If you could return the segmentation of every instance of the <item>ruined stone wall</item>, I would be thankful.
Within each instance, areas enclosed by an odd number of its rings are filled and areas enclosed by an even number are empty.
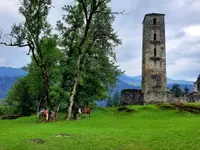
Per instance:
[[[200,75],[199,75],[196,81],[195,83],[194,81],[194,92],[196,92],[200,94]]]
[[[167,95],[165,91],[167,90],[166,81],[166,62],[165,41],[165,25],[164,14],[157,14],[154,13],[150,14],[146,14],[143,23],[143,37],[142,68],[142,91],[144,94],[144,98],[143,98],[145,103],[149,103],[151,101],[158,101],[162,99],[160,98],[166,99]],[[156,24],[154,24],[154,19],[156,19]]]
[[[122,90],[121,95],[120,103],[122,106],[127,105],[137,105],[157,103],[163,102],[170,103],[179,102],[183,103],[190,102],[200,102],[200,94],[196,93],[192,93],[184,97],[175,97],[173,93],[169,91],[165,92],[158,92],[146,93],[146,102],[143,101],[143,95],[141,90],[133,89],[124,89],[126,90]]]
[[[168,98],[166,102],[170,103],[171,102],[184,102],[182,103],[191,102],[195,102],[193,103],[198,102],[200,102],[200,94],[193,92],[195,93],[191,93],[183,97],[175,97],[173,93],[169,93],[167,94],[171,96],[168,96]]]
[[[140,104],[138,105],[143,104],[142,95],[142,94],[141,90],[133,89],[125,89],[121,91],[120,105],[124,106],[125,105],[129,105]]]
[[[194,94],[196,95],[192,95],[186,96],[187,102],[200,102],[200,94]]]
[[[145,97],[146,99],[147,100],[143,103],[148,104],[154,103],[165,102],[170,102],[168,101],[173,100],[173,96],[174,98],[173,94],[169,93],[171,92],[165,92],[160,91],[156,92],[146,93]]]

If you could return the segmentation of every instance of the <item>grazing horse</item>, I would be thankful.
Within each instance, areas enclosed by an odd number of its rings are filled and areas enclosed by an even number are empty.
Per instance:
[[[56,120],[56,116],[55,112],[53,112],[49,110],[42,109],[38,114],[38,118],[40,122],[44,122],[42,121],[47,122],[51,120]]]
[[[38,118],[40,122],[44,122],[42,121],[47,122],[49,119],[49,111],[44,109],[42,109],[38,114]]]
[[[78,115],[80,119],[81,115],[82,114],[86,114],[88,119],[90,116],[90,112],[91,112],[90,108],[86,107],[85,106],[82,110],[79,106],[78,111]]]
[[[50,116],[49,120],[54,121],[56,120],[56,113],[54,112],[53,111],[50,115]]]

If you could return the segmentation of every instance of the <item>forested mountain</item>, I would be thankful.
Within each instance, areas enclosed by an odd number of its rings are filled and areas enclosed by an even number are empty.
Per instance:
[[[5,77],[5,76],[9,77],[22,76],[26,75],[28,73],[23,70],[19,68],[4,67],[0,67],[0,77]]]
[[[28,73],[23,70],[19,68],[4,67],[0,67],[0,99],[5,98],[7,96],[7,92],[8,92],[15,82],[17,82],[18,77],[19,78],[22,78],[23,76],[27,74]]]
[[[4,98],[8,95],[6,94],[15,82],[17,82],[17,78],[21,78],[27,74],[28,73],[19,68],[18,68],[0,67],[0,99],[3,98]],[[119,78],[119,83],[118,81],[116,88],[112,91],[116,91],[121,92],[121,90],[126,89],[140,89],[141,85],[141,76],[130,77],[130,76],[125,75],[121,75]],[[175,84],[179,84],[182,90],[183,90],[186,84],[189,89],[191,90],[189,91],[193,91],[193,82],[191,81],[177,80],[173,80],[169,78],[167,78],[168,86],[170,88]]]

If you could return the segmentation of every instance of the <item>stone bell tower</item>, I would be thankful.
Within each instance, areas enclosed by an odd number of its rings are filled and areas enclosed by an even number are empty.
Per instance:
[[[145,15],[143,22],[143,35],[142,66],[142,87],[143,99],[144,103],[151,103],[155,102],[166,101],[166,93],[167,89],[166,82],[166,61],[165,40],[165,14],[155,13],[150,13]]]

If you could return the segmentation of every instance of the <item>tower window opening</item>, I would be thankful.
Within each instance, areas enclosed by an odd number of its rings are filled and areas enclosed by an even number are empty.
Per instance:
[[[154,40],[156,40],[156,33],[154,33]]]
[[[155,18],[153,18],[153,25],[157,25],[156,24],[157,19]]]
[[[154,56],[156,56],[156,48],[154,48]]]

